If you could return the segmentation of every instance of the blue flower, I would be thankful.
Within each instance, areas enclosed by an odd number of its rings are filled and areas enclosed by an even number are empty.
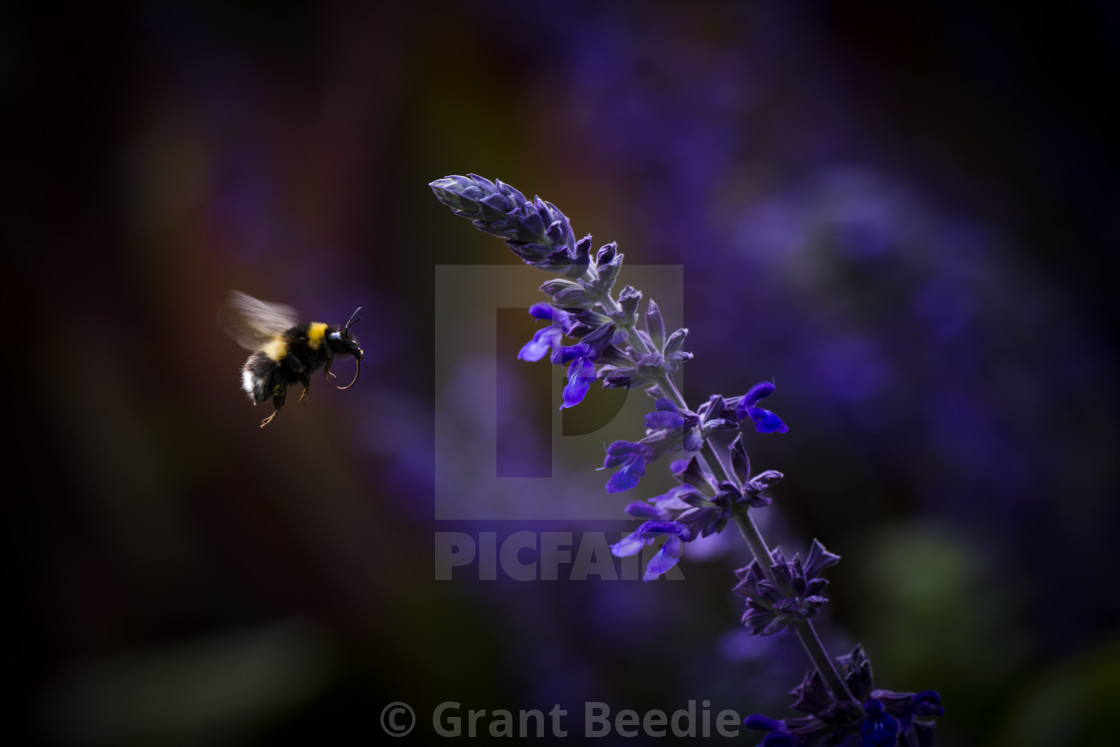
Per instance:
[[[691,535],[687,527],[675,521],[650,520],[645,522],[629,535],[610,547],[612,554],[618,557],[628,557],[636,554],[660,537],[666,538],[661,547],[647,565],[643,580],[652,581],[676,565],[679,561],[682,548],[682,543],[691,539]]]
[[[936,691],[927,690],[909,696],[907,701],[905,693],[891,693],[884,691],[876,691],[875,696],[885,701],[885,706],[889,711],[893,700],[901,701],[894,710],[894,715],[898,717],[901,733],[907,735],[911,743],[924,746],[934,744],[934,732],[936,720],[945,713],[940,696]]]
[[[562,391],[563,403],[559,409],[572,407],[582,402],[590,388],[590,384],[596,379],[596,370],[591,358],[585,355],[579,355],[572,359],[567,372],[568,382]]]
[[[770,395],[775,390],[775,385],[771,382],[760,382],[752,387],[739,401],[736,407],[736,415],[741,421],[749,417],[753,421],[758,432],[763,433],[783,433],[788,431],[788,427],[777,415],[770,411],[756,406],[758,401]]]
[[[644,476],[646,464],[654,459],[652,451],[646,444],[624,441],[611,442],[606,449],[607,453],[604,463],[604,469],[620,466],[619,470],[609,478],[606,487],[607,493],[617,493],[637,487],[640,477]]]
[[[695,537],[704,537],[720,533],[733,515],[733,503],[742,495],[731,483],[721,482],[719,486],[719,492],[715,497],[707,498],[697,491],[685,495],[684,499],[690,507],[678,516],[677,520],[689,527]]]
[[[657,400],[654,411],[647,414],[644,419],[647,429],[668,429],[681,426],[684,420],[675,404],[667,399],[662,398]]]
[[[926,721],[938,718],[944,714],[944,709],[941,705],[941,699],[939,693],[933,690],[928,690],[913,694],[909,713],[911,719]]]
[[[525,344],[518,354],[518,359],[535,362],[540,360],[551,350],[560,349],[563,336],[571,330],[573,323],[571,315],[567,312],[544,303],[536,303],[529,308],[529,313],[536,318],[549,320],[551,324],[538,330],[530,341]]]
[[[646,501],[638,501],[628,504],[625,509],[626,513],[636,518],[668,520],[672,518],[671,511],[687,511],[692,505],[684,499],[699,495],[698,491],[690,485],[678,485],[661,495],[651,498]]]
[[[539,329],[519,352],[518,359],[537,362],[551,350],[550,361],[556,365],[568,364],[568,382],[564,388],[562,409],[575,406],[583,400],[597,376],[595,361],[610,342],[609,332],[610,324],[604,325],[606,332],[597,330],[575,345],[566,346],[562,344],[563,336],[578,333],[577,327],[579,323],[573,313],[540,302],[530,307],[529,313],[536,318],[550,321],[551,325]]]
[[[647,430],[665,430],[664,438],[672,440],[675,444],[678,440],[685,450],[696,451],[700,449],[702,445],[701,431],[699,427],[700,421],[697,415],[687,410],[683,411],[668,399],[661,398],[656,401],[655,409],[644,417]]]
[[[858,644],[850,654],[837,658],[844,685],[856,702],[847,699],[837,700],[818,670],[811,670],[792,694],[795,699],[793,710],[810,715],[784,721],[786,729],[797,739],[796,744],[813,745],[836,744],[852,733],[860,733],[864,747],[894,747],[900,739],[907,745],[926,747],[933,744],[934,721],[944,713],[939,695],[934,691],[925,691],[915,694],[873,689],[871,663]],[[830,554],[821,548],[806,565],[818,569],[822,563],[829,563]],[[760,717],[764,723],[770,720]]]
[[[785,721],[772,719],[760,714],[752,714],[744,719],[744,724],[747,728],[769,732],[760,744],[760,747],[796,747],[797,742],[789,731]]]
[[[863,747],[895,747],[899,731],[899,725],[896,719],[884,711],[882,703],[877,700],[873,699],[865,702],[864,709],[867,716],[860,728]]]

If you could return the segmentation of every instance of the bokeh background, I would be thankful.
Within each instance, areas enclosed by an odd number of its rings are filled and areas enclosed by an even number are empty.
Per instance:
[[[6,632],[0,664],[0,731],[6,744],[305,744],[378,740],[382,707],[405,700],[422,716],[454,699],[470,709],[579,707],[586,701],[669,712],[691,701],[780,717],[807,664],[792,638],[745,639],[729,572],[747,559],[733,542],[684,561],[685,583],[433,580],[433,533],[465,527],[433,520],[435,419],[477,417],[459,366],[434,367],[440,301],[433,296],[435,266],[516,264],[500,242],[480,234],[434,201],[426,183],[445,174],[477,172],[553,201],[600,243],[617,240],[631,263],[681,265],[690,350],[685,392],[692,403],[772,377],[790,433],[752,443],[754,464],[787,474],[766,517],[768,536],[793,553],[815,536],[840,555],[821,628],[834,655],[862,642],[883,688],[941,691],[948,712],[938,730],[944,745],[1068,745],[1100,742],[1120,690],[1114,558],[1117,524],[1116,171],[1117,11],[1103,2],[1040,11],[944,2],[915,10],[881,2],[840,9],[818,3],[551,3],[130,3],[61,8],[13,3],[0,8],[0,65],[6,149],[4,217],[8,462],[3,509]],[[363,376],[350,392],[323,386],[263,431],[237,384],[244,353],[216,329],[213,315],[230,287],[294,305],[316,320],[341,322],[362,305]],[[466,531],[625,531],[624,496],[618,500],[620,521],[471,524]],[[543,366],[510,362],[508,392],[537,391]],[[464,492],[494,464],[456,462]],[[436,411],[446,387],[463,387],[461,411]],[[500,342],[515,352],[530,322]]]

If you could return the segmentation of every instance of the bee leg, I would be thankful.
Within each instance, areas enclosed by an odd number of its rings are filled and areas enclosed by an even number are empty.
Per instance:
[[[305,373],[300,376],[301,383],[304,387],[299,400],[301,404],[303,403],[309,394],[311,385],[310,376]]]
[[[262,421],[259,427],[263,428],[272,421],[283,407],[286,399],[286,393],[287,389],[286,385],[278,384],[273,389],[273,395],[272,400],[274,408],[274,412]]]
[[[328,377],[336,378],[335,374],[330,370],[333,360],[333,356],[328,357],[324,366],[324,381],[328,380]]]

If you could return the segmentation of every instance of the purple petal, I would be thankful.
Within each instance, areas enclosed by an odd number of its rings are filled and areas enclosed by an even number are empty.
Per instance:
[[[648,564],[643,580],[650,581],[655,579],[673,567],[679,562],[682,544],[679,536],[670,536],[664,543]]]
[[[650,499],[660,510],[683,510],[689,508],[690,504],[686,503],[681,497],[696,494],[696,490],[692,486],[686,485],[677,485],[664,494]]]
[[[629,459],[636,456],[640,456],[644,458],[646,454],[646,447],[639,443],[626,441],[616,441],[610,443],[606,448],[606,456],[604,464],[604,468],[610,468],[623,463]]]
[[[623,538],[617,543],[611,545],[610,548],[613,555],[617,557],[628,557],[636,554],[641,551],[644,546],[648,544],[648,540],[643,539],[640,535],[641,528]]]
[[[640,478],[645,472],[645,465],[644,460],[637,458],[631,458],[625,462],[621,468],[613,475],[608,480],[606,487],[608,493],[624,492],[637,486]]]
[[[568,313],[562,310],[556,308],[546,303],[536,303],[529,307],[529,313],[534,317],[538,319],[557,320],[563,320],[568,317]]]
[[[627,514],[636,518],[651,519],[660,519],[665,518],[665,512],[661,511],[655,506],[643,501],[637,501],[629,503],[624,509]]]
[[[775,387],[774,383],[769,381],[764,381],[756,384],[751,388],[743,398],[740,403],[748,407],[752,406],[762,399],[768,396],[774,391]]]
[[[556,365],[560,365],[582,359],[590,359],[590,349],[585,343],[581,342],[571,346],[559,346],[555,348],[550,358],[551,362]]]
[[[541,360],[548,352],[550,348],[558,347],[562,334],[558,328],[549,326],[541,329],[536,332],[531,340],[524,345],[518,354],[518,359],[534,362]]]
[[[754,714],[749,716],[744,720],[744,724],[747,728],[752,729],[768,731],[776,731],[785,732],[787,728],[784,721],[771,719],[760,714]]]
[[[575,406],[580,403],[590,389],[590,383],[595,380],[595,366],[585,358],[578,358],[572,361],[568,371],[568,383],[563,390],[563,403],[559,409]]]
[[[683,446],[686,451],[698,451],[703,445],[703,441],[701,436],[701,432],[699,428],[690,428],[684,433]]]
[[[658,411],[645,414],[645,424],[648,429],[666,429],[681,425],[683,420],[679,414],[674,412]]]
[[[687,528],[681,523],[674,521],[646,521],[638,530],[641,535],[646,538],[655,538],[662,535],[681,536],[686,536],[688,532]]]
[[[780,418],[772,412],[758,407],[746,407],[746,413],[754,423],[757,431],[760,433],[781,433],[788,432],[788,428]]]

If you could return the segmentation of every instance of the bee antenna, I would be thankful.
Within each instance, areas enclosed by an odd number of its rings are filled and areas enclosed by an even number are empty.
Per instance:
[[[358,307],[352,315],[349,320],[346,324],[344,328],[348,330],[349,328],[361,320],[361,318],[357,316],[360,311],[362,307]]]

